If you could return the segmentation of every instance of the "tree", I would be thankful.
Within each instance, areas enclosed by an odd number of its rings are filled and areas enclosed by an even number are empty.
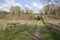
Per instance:
[[[55,11],[56,15],[60,15],[60,6],[58,6]]]
[[[55,15],[60,13],[60,5],[54,4],[50,3],[52,4],[49,4],[43,7],[45,8],[43,10],[46,15],[51,15],[51,14]]]
[[[33,12],[33,11],[27,7],[25,9],[25,13],[28,14],[34,13]]]
[[[12,6],[10,9],[10,13],[14,15],[20,14],[20,10],[21,12],[20,7],[21,6]]]
[[[45,0],[45,3],[47,1],[47,5],[43,7],[45,8],[43,10],[45,14],[50,14],[48,15],[53,14],[57,14],[55,13],[57,8],[58,8],[59,4],[58,6],[59,0],[49,0]]]
[[[47,15],[49,11],[49,5],[48,5],[46,6],[45,6],[43,10],[45,13]]]

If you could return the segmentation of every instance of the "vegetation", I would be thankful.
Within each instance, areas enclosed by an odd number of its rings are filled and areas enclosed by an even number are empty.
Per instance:
[[[39,15],[37,15],[37,18],[33,11],[30,9],[29,8],[25,8],[25,10],[21,10],[20,6],[18,6],[16,5],[16,6],[13,6],[10,8],[10,12],[6,12],[6,11],[0,11],[0,40],[34,40],[32,36],[35,32],[36,34],[40,34],[40,37],[42,37],[44,40],[60,40],[60,29],[56,30],[57,28],[60,28],[59,24],[60,25],[60,5],[56,4],[55,3],[58,3],[58,1],[55,0],[52,3],[51,0],[48,0],[47,5],[45,5]],[[52,26],[50,24],[58,25],[59,27],[56,26]],[[39,29],[40,31],[38,31],[38,29],[39,27],[41,28]],[[50,5],[49,2],[51,2]],[[37,28],[37,31],[36,31],[36,28]],[[53,27],[55,27],[54,29]],[[36,33],[38,31],[38,33]],[[31,33],[29,34],[29,32]],[[56,2],[54,3],[54,2]],[[15,23],[15,22],[17,22]],[[46,25],[46,24],[48,24]],[[38,26],[40,26],[38,27]],[[5,29],[3,30],[3,29]],[[36,20],[37,19],[37,20]],[[24,20],[24,21],[23,20]],[[38,20],[39,20],[39,21]],[[12,23],[11,23],[12,22]],[[37,28],[38,27],[38,28]],[[41,29],[41,30],[40,29]],[[31,35],[32,34],[32,35]],[[34,35],[35,36],[35,35]],[[38,37],[37,38],[38,38]]]
[[[36,19],[36,16],[34,14],[30,14],[30,19]]]
[[[55,19],[53,18],[49,19],[49,17],[47,16],[45,17],[44,15],[43,20],[43,25],[41,26],[41,30],[40,34],[41,32],[41,37],[45,40],[60,40],[59,36],[60,38],[60,30],[58,29],[60,26],[59,25],[55,25],[59,23],[56,22],[56,24],[53,22],[51,23],[50,21]],[[56,21],[56,19],[54,20]],[[58,18],[57,20],[59,20]],[[51,16],[50,15],[50,17],[51,17]]]
[[[0,30],[0,40],[33,40],[32,36],[26,31],[29,31],[33,33],[35,32],[35,25],[30,26],[32,25],[27,25],[25,24],[23,25],[18,26],[20,27],[16,26],[16,28],[12,29],[14,28],[10,28],[6,30]]]
[[[47,26],[42,26],[41,29],[41,33],[42,37],[46,40],[60,40],[60,33],[58,32],[56,32],[56,30],[52,28],[50,28]]]
[[[44,7],[45,13],[49,15],[50,14],[51,15],[60,15],[59,12],[60,14],[60,11],[56,11],[59,10],[60,10],[59,8],[60,6],[55,4],[48,4],[48,5]]]

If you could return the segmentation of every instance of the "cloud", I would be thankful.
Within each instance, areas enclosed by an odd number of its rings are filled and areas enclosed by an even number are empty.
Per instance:
[[[35,9],[39,10],[43,8],[43,5],[39,4],[35,2],[33,2],[32,5],[27,5],[27,4],[24,6],[30,9]]]
[[[13,6],[19,5],[18,6],[22,7],[22,5],[18,3],[15,2],[15,0],[5,0],[6,4],[10,4],[8,5]]]
[[[6,3],[10,4],[15,3],[15,0],[5,0],[5,4]]]
[[[22,5],[18,3],[15,2],[15,0],[5,0],[5,3],[0,3],[0,10],[4,11],[2,10],[7,11],[9,11],[10,7],[13,6],[18,6],[22,7]]]
[[[18,3],[11,4],[14,6],[18,6],[22,7],[22,5]]]
[[[27,5],[26,3],[25,7],[26,7],[34,11],[34,12],[38,12],[38,11],[43,9],[43,5],[36,2],[32,2],[31,5]]]
[[[28,9],[32,9],[32,7],[26,4],[25,3],[25,7],[30,8]]]
[[[0,11],[10,11],[3,6],[0,6]]]
[[[31,3],[34,4],[32,6],[38,9],[42,9],[43,7],[44,6],[35,2]]]

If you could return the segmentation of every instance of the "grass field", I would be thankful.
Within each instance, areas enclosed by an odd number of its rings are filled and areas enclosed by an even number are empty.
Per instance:
[[[34,35],[35,31],[36,31],[36,25],[40,25],[40,35],[44,40],[60,40],[60,32],[58,32],[54,29],[53,28],[49,28],[48,26],[46,26],[41,19],[40,21],[34,20],[34,21],[23,21],[23,20],[22,21],[0,21],[0,40],[34,40],[32,36],[30,33],[33,33]],[[19,26],[16,26],[14,27],[12,26],[12,28],[9,27],[7,29],[4,30],[1,30],[1,29],[4,29],[6,27],[6,24],[8,24],[8,23],[16,23],[19,22],[20,24]],[[29,33],[29,32],[31,32]]]
[[[27,25],[23,24],[25,25],[20,25],[20,27],[17,27],[13,29],[14,28],[9,29],[11,28],[4,30],[0,30],[0,40],[33,40],[32,36],[26,31],[28,31],[32,33],[36,32],[35,31],[35,25]]]
[[[31,24],[31,20],[30,22],[26,22],[26,24],[24,21],[18,22],[20,23],[19,27],[18,25],[14,27],[12,25],[12,28],[8,27],[8,29],[6,24],[11,23],[9,24],[14,23],[16,23],[16,21],[0,21],[0,40],[33,40],[32,35],[27,32],[30,32],[34,34],[36,29],[36,25],[38,21],[36,19],[34,22],[33,20]],[[6,28],[6,29],[5,30],[5,28]],[[2,30],[1,31],[1,29],[2,29]]]
[[[40,30],[41,36],[44,40],[60,40],[60,30],[58,30],[54,29],[51,25],[49,28],[49,25],[44,25],[44,23],[41,27],[41,32]]]

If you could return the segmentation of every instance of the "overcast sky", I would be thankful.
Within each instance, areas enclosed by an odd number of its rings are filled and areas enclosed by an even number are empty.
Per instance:
[[[20,9],[25,9],[27,7],[35,12],[37,12],[43,8],[43,6],[47,4],[47,2],[50,2],[50,0],[49,1],[47,0],[0,0],[0,10],[10,11],[9,10],[12,5],[16,6],[14,5],[18,5],[22,8]],[[60,4],[60,0],[59,0],[59,2]]]

